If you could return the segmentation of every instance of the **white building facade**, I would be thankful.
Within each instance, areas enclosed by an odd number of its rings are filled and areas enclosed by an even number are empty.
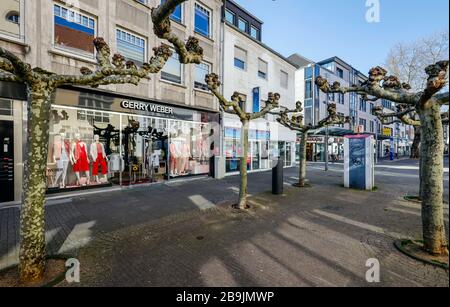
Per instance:
[[[295,73],[297,68],[288,60],[265,45],[260,40],[262,23],[232,1],[227,1],[224,19],[223,41],[222,90],[225,97],[229,98],[236,92],[240,94],[245,102],[243,106],[246,112],[259,112],[264,106],[269,92],[277,93],[281,95],[280,105],[289,108],[295,108]],[[250,149],[247,161],[249,171],[269,170],[272,166],[272,159],[278,156],[282,156],[286,167],[295,165],[295,151],[296,133],[278,124],[272,114],[265,117],[251,122],[249,137]],[[241,123],[237,116],[223,113],[223,155],[226,174],[233,174],[238,172],[242,150],[241,145]]]
[[[334,127],[339,129],[331,129],[328,150],[328,155],[334,155],[339,161],[343,159],[343,134],[353,132],[355,128],[368,134],[372,134],[377,141],[378,158],[390,157],[392,152],[393,157],[400,157],[409,155],[414,135],[413,128],[402,123],[387,125],[382,125],[376,116],[372,115],[373,106],[383,105],[385,113],[394,112],[395,104],[389,101],[366,101],[362,96],[355,93],[339,94],[324,94],[315,84],[315,79],[319,76],[327,78],[331,84],[338,81],[344,88],[368,80],[366,76],[338,57],[334,57],[320,62],[315,63],[295,54],[289,58],[300,67],[296,73],[296,100],[304,102],[304,118],[305,124],[316,124],[327,116],[327,104],[336,103],[338,114],[351,117],[351,123]],[[317,132],[321,135],[312,135],[308,141],[307,150],[307,158],[311,161],[325,161],[325,137],[322,130]]]

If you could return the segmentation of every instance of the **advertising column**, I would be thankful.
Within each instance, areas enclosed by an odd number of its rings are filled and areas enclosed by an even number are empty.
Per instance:
[[[374,155],[373,136],[369,135],[353,135],[349,136],[345,136],[344,150],[345,154],[344,167],[344,184],[346,188],[350,188],[362,190],[372,190],[374,186]]]

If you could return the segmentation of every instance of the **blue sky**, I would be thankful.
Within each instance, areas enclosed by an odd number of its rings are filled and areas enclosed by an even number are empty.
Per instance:
[[[449,0],[380,0],[381,15],[379,23],[366,23],[366,0],[234,0],[264,22],[263,29],[263,42],[287,57],[293,53],[298,53],[314,61],[319,61],[334,56],[338,56],[366,74],[371,67],[384,63],[387,54],[392,46],[399,42],[407,42],[416,40],[442,30],[448,29],[449,21]]]

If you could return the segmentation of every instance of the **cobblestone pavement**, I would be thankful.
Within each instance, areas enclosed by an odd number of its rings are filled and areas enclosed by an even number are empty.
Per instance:
[[[297,169],[286,169],[285,174],[285,196],[277,197],[270,194],[270,173],[250,174],[250,200],[254,208],[246,213],[238,213],[229,209],[229,204],[237,200],[238,177],[230,177],[223,180],[203,179],[69,199],[47,207],[47,234],[49,251],[74,254],[81,262],[81,286],[449,286],[448,272],[415,261],[397,252],[392,243],[394,238],[421,238],[420,205],[403,201],[402,197],[407,194],[417,194],[418,178],[417,165],[408,160],[377,166],[377,192],[366,192],[347,190],[342,187],[342,165],[332,165],[329,173],[324,173],[322,163],[310,164],[309,176],[314,187],[301,190],[290,187],[296,180]],[[17,262],[18,208],[0,209],[0,268]],[[381,266],[381,283],[376,285],[365,282],[366,262],[370,258],[379,259]],[[448,204],[444,212],[448,228]],[[448,169],[446,165],[446,185],[448,187]],[[448,188],[444,195],[448,202]]]

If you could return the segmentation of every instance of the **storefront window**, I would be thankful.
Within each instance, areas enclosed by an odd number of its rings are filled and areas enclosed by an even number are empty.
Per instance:
[[[226,167],[226,172],[238,172],[240,168],[240,159],[242,152],[241,143],[239,140],[235,139],[229,139],[225,141],[225,145]]]
[[[83,187],[104,186],[119,182],[120,164],[115,157],[119,153],[118,140],[119,132],[114,128],[119,126],[120,116],[97,111],[97,116],[79,116],[80,109],[54,107],[52,110],[48,160],[47,165],[47,185],[49,192]],[[101,120],[97,119],[108,118],[110,124],[106,124]]]
[[[122,153],[124,164],[124,169],[122,175],[122,185],[131,185],[164,181],[167,177],[167,144],[168,140],[167,127],[167,120],[163,119],[134,116],[122,116]]]
[[[211,126],[207,123],[196,123],[171,120],[169,123],[169,165],[170,177],[174,178],[192,175],[208,174],[210,171],[210,160],[212,153],[212,141],[214,134],[211,130]]]
[[[292,143],[288,142],[286,142],[286,151],[285,166],[291,166],[292,164]]]

